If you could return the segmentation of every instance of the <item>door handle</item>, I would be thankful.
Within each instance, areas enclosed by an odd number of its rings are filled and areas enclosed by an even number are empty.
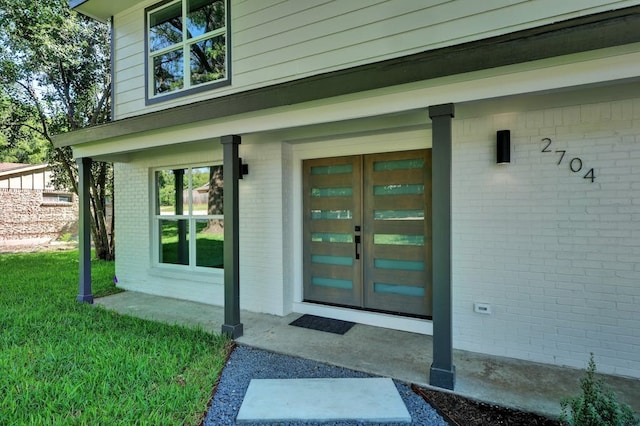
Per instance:
[[[356,260],[360,259],[360,249],[361,237],[360,235],[356,235],[354,241],[355,239],[355,258]]]

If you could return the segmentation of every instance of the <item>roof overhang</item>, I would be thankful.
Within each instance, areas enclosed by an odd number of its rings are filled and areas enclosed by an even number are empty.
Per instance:
[[[108,22],[112,16],[113,16],[128,8],[135,6],[140,1],[126,0],[68,0],[69,7],[80,13],[102,22]]]
[[[23,175],[31,173],[44,171],[49,168],[48,164],[43,164],[34,165],[24,164],[16,164],[16,166],[11,168],[7,170],[0,171],[0,179],[4,179],[12,177],[17,176]]]

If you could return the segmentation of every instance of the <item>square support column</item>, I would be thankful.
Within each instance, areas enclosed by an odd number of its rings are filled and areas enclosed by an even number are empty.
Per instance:
[[[451,123],[454,116],[454,104],[444,104],[429,107],[429,115],[432,121],[432,210],[433,308],[433,362],[430,369],[430,385],[453,390],[455,383],[455,369],[452,356],[452,307],[451,284],[452,269],[451,252],[451,207],[452,139]]]
[[[78,171],[79,221],[79,233],[78,237],[79,241],[79,292],[77,298],[77,302],[93,303],[91,276],[91,230],[90,223],[91,219],[90,202],[90,180],[91,166],[92,162],[91,158],[81,158],[77,159]]]
[[[220,141],[223,146],[223,180],[224,202],[224,323],[222,327],[222,333],[227,335],[234,339],[243,336],[243,325],[240,321],[239,280],[239,203],[238,182],[241,175],[238,146],[241,142],[241,137],[237,135],[228,135],[222,137]]]

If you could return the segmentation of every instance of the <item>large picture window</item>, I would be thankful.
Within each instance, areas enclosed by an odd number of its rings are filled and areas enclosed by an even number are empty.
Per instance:
[[[192,267],[223,268],[223,239],[224,234],[223,209],[223,165],[211,165],[209,166],[159,170],[155,172],[156,211],[154,216],[158,247],[158,263],[163,264],[186,265]]]
[[[147,30],[147,97],[149,101],[165,99],[168,94],[183,94],[199,89],[207,89],[223,84],[228,84],[228,11],[227,0],[175,0],[147,10],[146,14]]]

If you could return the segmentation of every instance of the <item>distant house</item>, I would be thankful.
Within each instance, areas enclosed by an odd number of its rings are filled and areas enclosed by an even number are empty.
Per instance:
[[[225,306],[224,332],[237,337],[244,331],[239,309],[275,314],[304,313],[433,335],[432,384],[452,388],[455,376],[450,354],[452,348],[581,368],[593,351],[601,372],[640,378],[640,0],[457,0],[453,1],[369,0],[222,0],[174,1],[70,0],[71,8],[112,25],[114,122],[57,136],[57,146],[70,146],[85,170],[93,160],[114,161],[118,285],[126,289]],[[192,191],[221,164],[224,168],[224,214],[196,207]],[[212,262],[214,238],[204,232],[212,220],[224,221],[224,263]],[[92,300],[84,286],[79,299]]]
[[[51,172],[47,164],[36,165],[13,163],[0,163],[0,244],[36,244],[56,239],[64,234],[77,234],[78,207],[77,198],[72,192],[56,190],[51,183]]]

